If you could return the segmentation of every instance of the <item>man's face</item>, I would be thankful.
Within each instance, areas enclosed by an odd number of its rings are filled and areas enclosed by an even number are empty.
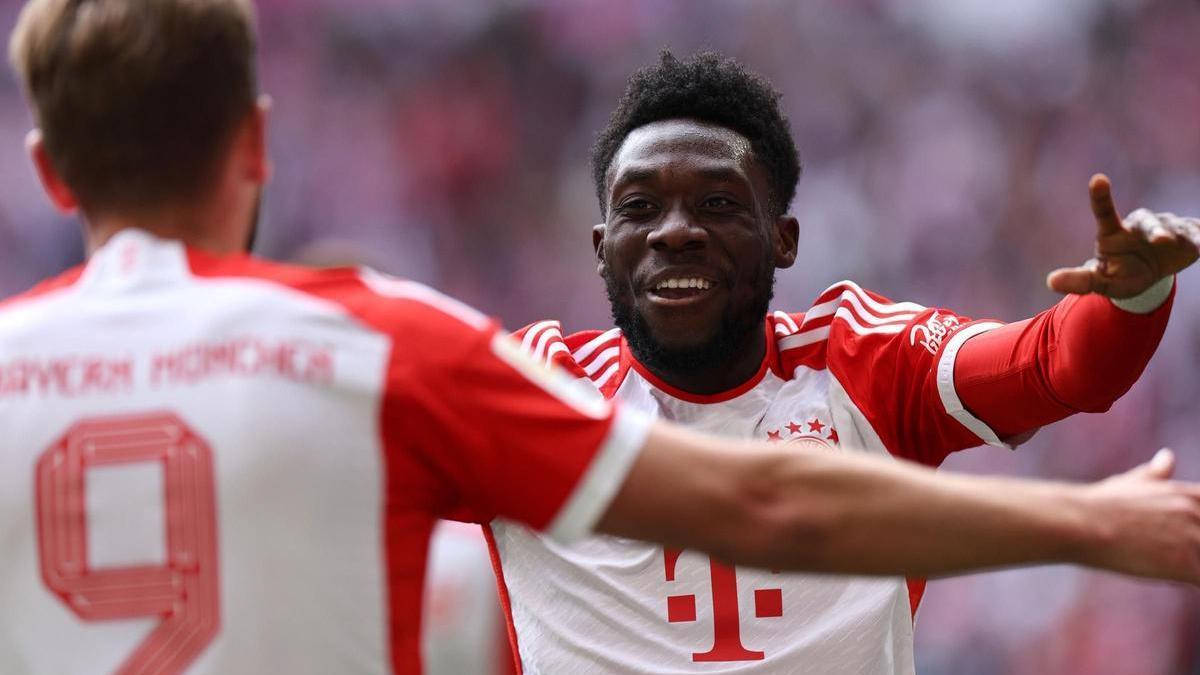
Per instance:
[[[744,136],[723,127],[691,120],[667,120],[646,125],[631,132],[613,159],[609,172],[607,222],[594,230],[600,273],[605,281],[615,319],[636,353],[649,366],[665,370],[703,366],[728,357],[728,350],[744,346],[750,331],[759,331],[772,294],[775,268],[790,266],[795,256],[796,221],[789,217],[773,218],[770,213],[767,176]]]

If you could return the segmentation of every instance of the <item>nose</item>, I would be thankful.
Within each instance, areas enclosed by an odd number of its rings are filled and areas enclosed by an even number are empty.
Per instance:
[[[651,248],[657,251],[667,251],[672,252],[702,249],[708,244],[708,234],[706,230],[698,225],[685,213],[676,210],[667,214],[649,234],[647,241]]]

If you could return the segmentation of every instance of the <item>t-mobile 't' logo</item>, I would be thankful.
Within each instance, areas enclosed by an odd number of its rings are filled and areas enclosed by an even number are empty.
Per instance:
[[[734,568],[722,564],[709,558],[714,629],[714,644],[707,652],[693,653],[693,661],[700,662],[752,661],[765,659],[765,652],[748,650],[741,641],[736,572]],[[783,613],[782,592],[779,588],[755,589],[754,594],[755,616],[759,618],[781,617]],[[667,619],[673,623],[695,621],[697,616],[695,594],[667,596]],[[668,548],[664,550],[665,575],[667,582],[674,581],[677,561],[683,550]]]

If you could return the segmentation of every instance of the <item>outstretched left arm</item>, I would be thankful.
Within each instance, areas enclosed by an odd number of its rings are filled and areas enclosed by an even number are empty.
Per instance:
[[[1078,412],[1103,412],[1137,381],[1158,345],[1167,324],[1174,293],[1174,275],[1197,260],[1200,241],[1200,220],[1153,213],[1141,208],[1121,222],[1112,199],[1110,182],[1103,176],[1095,176],[1090,183],[1092,209],[1098,226],[1096,256],[1083,266],[1057,270],[1046,279],[1050,288],[1070,295],[1054,307],[1033,318],[1011,324],[969,339],[962,347],[954,367],[954,384],[963,406],[1004,440],[1020,440],[1020,435]]]

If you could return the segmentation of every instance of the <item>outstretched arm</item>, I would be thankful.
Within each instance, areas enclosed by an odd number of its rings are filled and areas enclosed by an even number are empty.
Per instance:
[[[1057,270],[1047,277],[1051,289],[1071,295],[1051,309],[1034,317],[981,334],[964,343],[954,367],[955,388],[965,408],[1006,440],[1078,412],[1105,412],[1140,376],[1157,347],[1167,325],[1174,291],[1174,274],[1195,262],[1200,241],[1200,220],[1138,209],[1122,222],[1117,213],[1108,179],[1098,174],[1089,185],[1092,209],[1098,229],[1095,257],[1082,266]]]
[[[797,452],[749,442],[735,446],[659,423],[597,528],[604,532],[704,550],[730,562],[781,569],[858,574],[944,575],[995,567],[1054,562],[1076,563],[1141,576],[1166,578],[1200,585],[1200,486],[1168,482],[1174,462],[1169,452],[1124,475],[1089,486],[940,474],[907,462],[881,460],[852,453]]]

